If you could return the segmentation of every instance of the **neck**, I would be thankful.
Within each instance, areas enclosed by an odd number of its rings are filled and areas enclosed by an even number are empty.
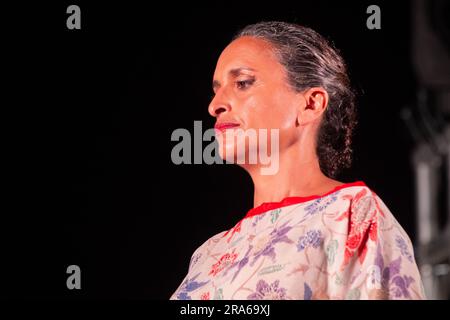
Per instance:
[[[273,175],[262,175],[259,166],[254,166],[247,169],[254,183],[254,208],[265,202],[278,202],[287,197],[300,196],[320,195],[325,193],[340,183],[327,177],[321,172],[318,159],[313,149],[309,152],[301,152],[296,148],[289,148],[279,155],[279,169],[277,173]]]

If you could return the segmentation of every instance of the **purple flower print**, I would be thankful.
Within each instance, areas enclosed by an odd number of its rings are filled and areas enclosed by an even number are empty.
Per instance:
[[[311,300],[312,298],[312,291],[308,284],[306,283],[304,283],[304,300]]]
[[[410,295],[408,289],[410,285],[414,280],[412,277],[404,275],[400,275],[401,265],[401,256],[391,262],[388,266],[384,267],[384,262],[380,245],[377,248],[377,256],[375,260],[375,264],[379,267],[379,270],[382,270],[381,275],[381,286],[384,288],[388,288],[391,296],[394,298],[402,298],[400,297],[410,298]]]
[[[405,239],[397,235],[396,239],[395,239],[397,247],[400,249],[402,256],[404,256],[411,262],[413,262],[413,257],[409,250],[407,245]]]
[[[293,241],[287,237],[287,233],[293,228],[290,226],[285,226],[291,221],[288,221],[283,224],[272,231],[269,236],[269,239],[262,249],[261,249],[254,254],[254,258],[250,265],[253,266],[258,259],[262,256],[266,256],[270,257],[274,262],[276,257],[275,250],[274,246],[278,243],[282,242],[287,243],[292,245]]]
[[[286,226],[290,221],[285,222],[285,223],[271,231],[270,235],[272,240],[272,244],[273,242],[274,244],[280,242],[292,243],[292,240],[289,239],[286,234],[293,228],[290,226]]]
[[[265,217],[266,213],[262,213],[264,214],[260,214],[253,218],[252,227],[256,227],[256,226],[258,223],[260,221]]]
[[[299,252],[303,251],[306,247],[310,247],[317,248],[322,244],[323,240],[323,238],[320,230],[311,230],[306,233],[306,235],[300,237],[298,241],[297,248]]]
[[[197,262],[198,262],[202,255],[202,253],[198,253],[198,254],[193,255],[191,258],[189,266],[189,270],[191,270]]]
[[[286,289],[279,287],[279,280],[274,281],[270,286],[267,282],[261,279],[258,282],[256,286],[256,291],[248,296],[247,299],[252,300],[281,300],[286,299]]]
[[[234,274],[232,279],[231,281],[232,283],[240,272],[243,267],[249,262],[249,255],[253,247],[254,246],[250,245],[244,257],[238,261],[233,263],[229,268],[225,271],[224,276],[234,268],[237,267],[237,269]]]
[[[336,201],[340,192],[340,190],[337,191],[327,196],[319,198],[313,201],[313,202],[304,208],[306,212],[303,218],[299,223],[303,222],[310,216],[320,213],[324,210],[331,204]]]
[[[199,273],[193,277],[189,279],[189,278],[184,281],[180,287],[177,297],[178,300],[191,300],[191,298],[188,293],[193,291],[203,286],[209,282],[209,280],[204,282],[198,282],[194,280],[201,274]]]
[[[402,296],[410,299],[410,295],[408,289],[409,285],[415,280],[412,277],[408,276],[397,276],[392,279],[392,281],[393,285],[390,290],[392,295],[397,298],[401,298]]]

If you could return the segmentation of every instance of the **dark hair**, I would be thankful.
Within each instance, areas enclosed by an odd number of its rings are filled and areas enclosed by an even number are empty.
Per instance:
[[[333,46],[327,40],[312,29],[298,25],[289,23],[272,21],[273,22],[262,22],[246,26],[232,40],[245,36],[249,36],[263,39],[271,44],[279,61],[286,68],[289,84],[298,92],[314,87],[321,87],[325,89],[329,96],[328,106],[322,119],[317,135],[316,153],[318,157],[321,170],[327,177],[334,178],[343,169],[351,166],[352,158],[352,150],[351,146],[353,130],[357,123],[355,103],[355,96],[351,87],[344,60]]]

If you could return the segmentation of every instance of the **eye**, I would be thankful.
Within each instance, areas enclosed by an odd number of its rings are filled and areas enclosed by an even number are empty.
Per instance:
[[[247,80],[242,80],[236,81],[236,85],[238,89],[243,90],[247,89],[249,87],[254,83],[255,79],[245,79]]]

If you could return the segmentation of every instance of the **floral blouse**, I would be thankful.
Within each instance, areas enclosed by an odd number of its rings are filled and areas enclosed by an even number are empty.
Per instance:
[[[176,291],[172,294],[171,299],[273,299],[424,299],[425,297],[411,242],[408,236],[381,199],[361,181],[338,186],[323,196],[289,197],[280,202],[265,203],[249,211],[246,216],[231,229],[213,236],[199,247],[191,257],[188,273]]]

